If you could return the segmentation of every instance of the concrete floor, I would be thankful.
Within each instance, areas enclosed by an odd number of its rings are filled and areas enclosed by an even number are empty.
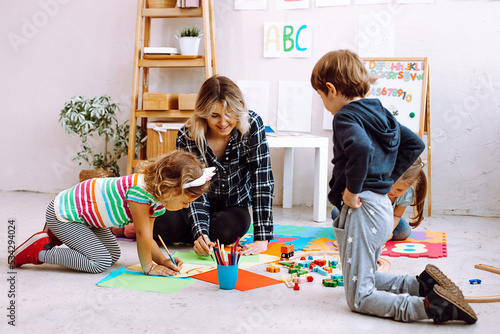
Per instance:
[[[54,333],[143,333],[155,331],[162,333],[223,333],[227,332],[242,333],[375,333],[490,333],[498,333],[500,326],[500,303],[471,303],[480,320],[474,325],[455,323],[435,325],[431,322],[404,323],[353,313],[347,308],[342,288],[324,288],[318,280],[295,291],[282,284],[243,292],[220,290],[216,285],[197,280],[190,286],[174,294],[165,294],[98,287],[95,283],[107,276],[111,270],[98,275],[82,273],[51,265],[27,265],[15,271],[15,298],[9,298],[9,270],[7,264],[7,250],[8,218],[16,218],[15,238],[18,245],[43,227],[46,206],[53,194],[22,192],[0,192],[1,248],[0,262],[3,273],[1,288],[1,333],[32,333],[50,330]],[[500,267],[500,219],[459,216],[435,216],[426,219],[418,229],[447,232],[448,257],[439,259],[415,258],[388,258],[392,265],[390,272],[400,274],[419,274],[428,262],[440,267],[462,290],[466,296],[500,295],[500,275],[476,269],[473,265],[482,263]],[[287,209],[275,207],[275,223],[320,226],[330,226],[331,222],[317,223],[312,221],[312,208],[302,207]],[[122,257],[111,269],[117,269],[138,263],[135,243],[121,241]],[[8,326],[8,306],[15,300],[16,327]],[[261,274],[267,274],[263,265],[249,269]],[[467,282],[472,278],[482,279],[482,285],[471,285]],[[172,246],[170,251],[191,249],[186,247]]]

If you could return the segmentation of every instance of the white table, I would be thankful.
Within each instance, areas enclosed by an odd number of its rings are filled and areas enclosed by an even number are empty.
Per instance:
[[[313,212],[313,220],[318,222],[326,220],[327,191],[328,157],[329,138],[302,134],[293,134],[267,133],[266,135],[270,148],[284,148],[283,189],[283,208],[292,208],[293,180],[293,170],[294,148],[315,148],[314,171],[314,189]]]

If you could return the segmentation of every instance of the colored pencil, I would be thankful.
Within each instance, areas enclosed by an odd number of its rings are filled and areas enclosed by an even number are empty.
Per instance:
[[[158,237],[163,246],[171,260],[176,267],[177,265],[174,259],[170,253],[167,247],[163,241],[160,235],[158,235]]]

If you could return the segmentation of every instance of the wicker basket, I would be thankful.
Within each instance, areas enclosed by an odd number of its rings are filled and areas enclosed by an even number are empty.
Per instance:
[[[79,175],[80,182],[82,182],[89,179],[96,178],[114,177],[115,175],[113,172],[109,171],[99,168],[96,169],[82,170]]]
[[[178,0],[147,0],[147,7],[150,8],[172,8],[176,7],[177,1]]]

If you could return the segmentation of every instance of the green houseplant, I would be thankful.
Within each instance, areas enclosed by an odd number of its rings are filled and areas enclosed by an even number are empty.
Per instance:
[[[86,99],[82,96],[74,97],[69,101],[65,103],[64,107],[61,111],[59,121],[66,132],[71,136],[78,135],[82,141],[81,146],[82,150],[72,159],[77,161],[80,166],[84,160],[88,163],[91,169],[95,169],[101,171],[96,176],[119,176],[119,171],[118,160],[122,155],[128,151],[128,146],[129,126],[127,121],[122,124],[118,123],[117,114],[120,110],[118,104],[112,102],[109,96],[105,95],[103,96]],[[136,136],[136,153],[142,148],[141,141],[141,132],[138,126]],[[102,144],[100,140],[104,140],[104,151],[95,150],[97,145]],[[80,175],[80,181],[82,181],[82,175]]]
[[[181,54],[187,56],[197,56],[198,54],[199,46],[202,35],[200,29],[196,26],[191,26],[180,29],[179,36],[175,36],[178,38]]]

